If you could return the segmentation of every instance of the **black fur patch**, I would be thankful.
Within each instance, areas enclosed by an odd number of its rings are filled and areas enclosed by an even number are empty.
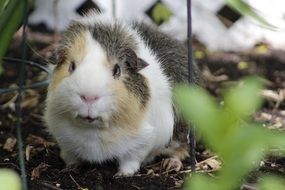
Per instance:
[[[137,44],[135,40],[131,35],[127,33],[124,27],[123,27],[119,24],[110,25],[98,23],[97,22],[94,26],[90,26],[89,30],[93,36],[94,39],[100,43],[107,53],[108,56],[116,58],[122,61],[126,56],[126,52],[130,49],[134,51],[135,52],[137,48]]]
[[[155,54],[160,62],[164,72],[169,79],[171,80],[172,84],[176,83],[187,82],[188,76],[188,68],[187,49],[185,45],[161,32],[157,31],[159,30],[154,27],[143,23],[134,23],[133,28],[138,31],[140,35],[146,43]],[[203,81],[200,78],[200,74],[197,66],[194,64],[193,72],[194,78],[193,76],[194,83],[199,83]]]
[[[143,108],[144,107],[147,105],[147,104],[150,98],[150,91],[146,80],[141,74],[132,72],[130,70],[128,75],[123,81],[125,85],[129,92],[133,93],[139,100]]]
[[[125,52],[126,58],[125,63],[127,68],[133,70],[135,72],[137,72],[144,68],[148,66],[148,63],[147,63],[143,60],[137,57],[136,53],[133,50],[129,49]]]

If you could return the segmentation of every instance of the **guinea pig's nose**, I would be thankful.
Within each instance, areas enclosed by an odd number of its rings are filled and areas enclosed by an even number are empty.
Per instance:
[[[92,103],[98,100],[99,98],[99,96],[93,95],[80,95],[81,100],[87,103]]]

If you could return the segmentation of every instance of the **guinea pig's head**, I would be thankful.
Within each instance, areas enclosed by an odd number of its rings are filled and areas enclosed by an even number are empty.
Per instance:
[[[110,122],[121,123],[126,123],[130,122],[140,115],[147,105],[149,98],[149,92],[148,83],[146,79],[139,71],[149,65],[136,55],[137,43],[134,37],[123,27],[117,24],[107,25],[98,23],[93,25],[85,25],[81,23],[73,23],[64,35],[57,52],[56,65],[51,83],[49,87],[47,103],[55,116],[64,117],[68,117],[76,122],[90,126],[95,126],[106,127]]]

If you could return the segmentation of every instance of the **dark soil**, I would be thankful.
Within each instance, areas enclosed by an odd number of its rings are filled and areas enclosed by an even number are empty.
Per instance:
[[[23,101],[21,105],[23,110],[22,123],[22,129],[27,177],[30,189],[34,190],[85,189],[181,189],[183,185],[185,177],[189,175],[190,161],[189,159],[184,162],[184,169],[180,172],[176,172],[172,171],[166,172],[161,169],[161,158],[156,161],[153,165],[142,167],[138,174],[132,177],[113,178],[117,170],[117,165],[115,161],[97,165],[85,163],[76,168],[66,168],[64,163],[59,156],[59,148],[46,131],[43,123],[41,119],[46,91],[45,87],[34,90],[27,90],[23,95]],[[264,77],[266,80],[266,89],[273,93],[279,94],[285,87],[285,52],[271,49],[264,45],[260,45],[248,52],[231,52],[209,53],[201,47],[197,46],[194,54],[205,78],[205,83],[207,90],[217,97],[220,97],[223,88],[232,84],[243,76],[254,74]],[[16,117],[15,116],[15,107],[16,93],[0,95],[0,167],[13,169],[19,173],[19,162],[17,146],[15,142],[16,137],[15,128]],[[285,129],[285,106],[284,99],[277,100],[268,96],[261,111],[254,116],[258,121],[263,122],[269,127],[279,130]],[[41,63],[50,56],[51,52],[54,48],[53,43],[56,38],[50,35],[34,33],[29,32],[29,44],[33,49],[29,48],[28,56],[30,60],[33,60]],[[264,161],[264,164],[249,176],[248,182],[255,182],[258,176],[262,173],[275,173],[279,175],[285,176],[285,158],[271,157]],[[0,82],[1,88],[15,85],[18,74],[18,66],[9,63],[4,65],[5,71],[1,78]],[[214,156],[200,144],[198,144],[197,151],[197,162],[202,164],[197,169],[206,173],[210,173],[219,169],[202,162]],[[45,76],[43,73],[28,67],[26,83],[31,83],[35,81],[42,80]],[[13,45],[8,53],[9,56],[16,57],[20,55],[19,46]],[[19,39],[16,35],[15,39],[15,45]],[[247,190],[247,185],[242,188]]]

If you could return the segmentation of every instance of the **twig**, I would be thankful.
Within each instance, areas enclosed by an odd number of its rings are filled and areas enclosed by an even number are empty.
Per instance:
[[[81,187],[75,180],[70,173],[69,175],[72,181],[76,184],[79,189],[85,189]]]
[[[157,162],[153,164],[145,166],[145,168],[151,168],[158,165],[162,165],[161,164],[162,161],[158,161],[160,162]]]
[[[196,172],[198,173],[210,173],[215,172],[220,170],[218,169],[213,169],[209,170],[200,170]]]
[[[54,190],[64,190],[62,189],[57,187],[45,182],[40,182],[40,186],[41,185],[49,189]]]
[[[218,156],[216,155],[212,157],[211,157],[196,164],[196,167],[198,167],[204,163],[208,162],[210,160],[218,158]]]
[[[125,178],[140,177],[143,177],[151,175],[154,175],[152,174],[135,174],[133,175],[119,176],[115,176],[112,178],[116,179]]]
[[[132,188],[133,187],[139,190],[142,189],[142,188],[134,184],[132,184]]]
[[[168,170],[161,173],[161,175],[164,175],[169,173],[176,170],[175,169],[175,168]]]
[[[258,189],[254,186],[250,184],[244,184],[241,186],[241,190],[255,190]]]

